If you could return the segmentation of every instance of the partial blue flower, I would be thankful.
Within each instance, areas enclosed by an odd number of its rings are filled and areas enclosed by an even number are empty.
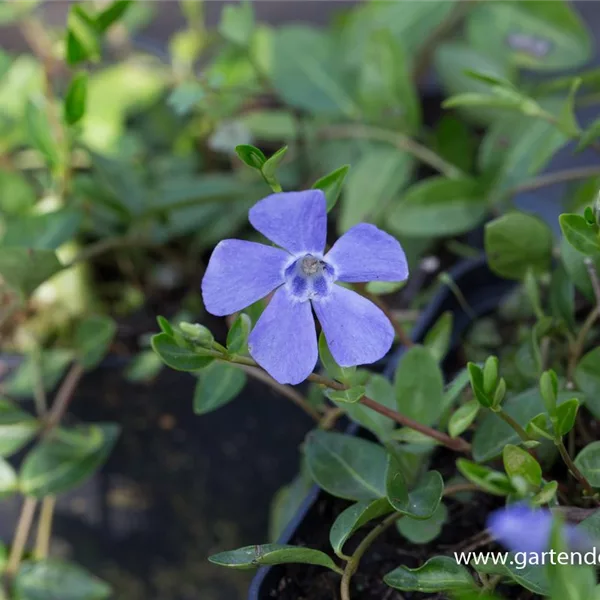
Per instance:
[[[489,515],[487,525],[496,540],[509,549],[515,552],[522,552],[539,554],[550,550],[550,540],[553,524],[553,516],[550,510],[530,507],[524,504],[517,503],[495,511]],[[569,550],[585,552],[594,546],[589,537],[575,526],[566,524],[563,531],[564,538]]]
[[[273,194],[258,202],[249,212],[249,219],[254,228],[282,249],[242,240],[224,240],[217,245],[210,259],[202,284],[203,299],[208,312],[218,316],[228,315],[241,310],[274,291],[274,296],[249,336],[249,351],[253,358],[278,382],[296,384],[306,379],[315,366],[319,356],[313,310],[320,322],[332,354],[338,364],[345,367],[376,362],[388,352],[394,339],[394,328],[381,310],[359,294],[340,286],[335,282],[403,281],[409,276],[405,253],[396,239],[371,224],[358,224],[342,236],[325,255],[327,224],[325,195],[321,190],[304,191]]]

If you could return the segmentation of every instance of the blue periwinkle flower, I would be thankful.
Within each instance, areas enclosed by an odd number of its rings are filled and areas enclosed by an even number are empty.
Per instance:
[[[496,540],[512,551],[534,554],[540,554],[550,550],[550,541],[554,518],[550,510],[546,509],[532,508],[524,504],[517,503],[495,511],[489,515],[487,525]],[[565,524],[563,528],[563,536],[569,550],[582,552],[592,549],[594,545],[589,537],[575,526]]]
[[[381,310],[362,296],[335,283],[338,282],[403,281],[409,276],[405,253],[396,239],[371,224],[358,224],[343,235],[325,255],[327,218],[325,194],[320,190],[272,194],[258,202],[249,212],[250,224],[280,248],[253,242],[232,239],[221,241],[212,254],[202,284],[203,299],[207,310],[216,316],[224,316],[241,310],[275,290],[273,297],[249,336],[249,351],[253,358],[278,382],[296,384],[306,379],[315,367],[318,357],[318,345],[312,309],[320,322],[333,357],[340,366],[349,366],[374,363],[389,351],[394,338],[394,328]]]

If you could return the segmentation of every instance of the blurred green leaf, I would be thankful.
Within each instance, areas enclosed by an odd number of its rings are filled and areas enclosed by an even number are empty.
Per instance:
[[[442,158],[456,166],[466,173],[470,172],[473,168],[475,158],[476,142],[475,137],[466,123],[461,119],[449,114],[445,114],[436,125],[434,136],[434,149]]]
[[[10,247],[0,247],[0,273],[6,284],[19,292],[25,297],[29,296],[38,286],[63,268],[54,251],[42,249]]]
[[[319,430],[315,430],[308,435],[305,444],[305,454],[309,471],[315,482],[322,488],[334,496],[357,501],[380,498],[385,496],[386,453],[382,446],[353,436]]]
[[[163,363],[158,355],[152,350],[145,350],[136,355],[126,368],[125,376],[128,381],[137,383],[140,382],[147,383],[153,380],[158,374],[163,367]]]
[[[560,265],[552,272],[552,277],[550,285],[550,289],[549,302],[552,315],[558,319],[562,319],[571,331],[574,331],[575,325],[575,292],[574,285],[568,275],[564,266]]]
[[[5,25],[21,20],[28,16],[36,7],[40,2],[40,0],[19,0],[18,2],[13,0],[2,0],[0,3],[0,24]]]
[[[5,216],[24,216],[35,203],[36,199],[36,195],[35,191],[24,176],[18,172],[0,169],[0,209]]]
[[[209,561],[218,565],[243,570],[256,568],[262,565],[271,565],[293,563],[311,564],[339,571],[339,569],[328,555],[320,551],[303,547],[275,544],[265,544],[246,547],[209,556]]]
[[[67,63],[72,66],[76,65],[81,62],[88,60],[95,62],[99,61],[101,54],[101,41],[96,23],[93,17],[79,4],[75,4],[70,7],[67,23],[66,54]]]
[[[561,241],[560,248],[561,259],[569,278],[575,286],[588,300],[593,301],[595,296],[588,270],[584,261],[590,259],[595,269],[600,272],[600,255],[588,257],[577,250],[563,237]]]
[[[278,181],[276,175],[277,170],[284,157],[289,147],[284,146],[278,150],[264,162],[260,168],[260,170],[265,180],[275,192],[282,192],[281,186]]]
[[[183,371],[197,371],[209,365],[214,360],[212,357],[200,354],[196,351],[178,345],[174,339],[165,333],[161,333],[153,336],[151,341],[153,349],[160,357],[166,365],[176,370]]]
[[[38,368],[36,366],[36,358],[32,354],[27,356],[15,371],[9,375],[3,382],[3,389],[9,396],[20,398],[32,398],[34,393],[34,384]],[[56,349],[44,350],[40,358],[41,379],[46,391],[52,391],[63,375],[66,369],[73,359],[73,355],[71,351]]]
[[[451,311],[446,311],[441,315],[429,330],[425,336],[423,344],[432,354],[437,361],[442,361],[448,352],[450,345],[453,326],[453,315]]]
[[[114,0],[96,16],[95,21],[96,27],[100,32],[104,32],[111,26],[118,21],[122,19],[129,8],[132,4],[132,0]]]
[[[239,368],[223,362],[214,362],[202,370],[195,388],[193,401],[194,413],[200,415],[211,412],[235,399],[245,386],[247,378],[245,373]]]
[[[462,590],[472,588],[476,585],[467,568],[459,564],[452,558],[444,556],[435,556],[416,569],[401,566],[386,575],[383,581],[390,587],[404,591],[412,591],[435,594],[447,592],[451,590]]]
[[[184,116],[189,114],[206,96],[206,92],[203,86],[198,81],[184,81],[172,90],[167,100],[168,104],[178,116]]]
[[[559,221],[563,234],[567,240],[575,249],[583,254],[590,256],[597,256],[600,252],[600,234],[597,225],[590,226],[584,217],[574,214],[560,214]]]
[[[40,427],[38,421],[28,413],[22,410],[16,405],[8,400],[0,399],[0,457],[8,457],[15,453],[28,443],[36,434]]]
[[[577,398],[572,398],[557,407],[556,416],[556,422],[555,427],[557,435],[562,436],[566,435],[574,426],[580,404]]]
[[[219,25],[219,33],[227,40],[235,44],[242,46],[247,46],[250,42],[254,27],[254,10],[250,0],[243,0],[239,4],[231,5],[224,5],[221,14],[221,19]]]
[[[382,214],[396,195],[408,182],[412,174],[414,161],[408,154],[393,147],[375,147],[364,155],[349,173],[345,187],[345,193],[341,207],[338,228],[339,233],[343,233],[360,222],[375,220],[376,216]]]
[[[475,227],[482,222],[488,210],[488,205],[486,196],[479,182],[472,179],[448,179],[441,177],[433,177],[424,180],[410,187],[399,201],[394,203],[388,215],[390,228],[399,234],[413,236],[449,236],[465,232]]]
[[[500,276],[512,279],[520,279],[524,277],[529,269],[538,274],[544,272],[549,269],[552,256],[552,233],[546,224],[538,218],[526,213],[511,212],[489,222],[485,225],[485,250],[488,263],[491,269]]]
[[[242,162],[251,167],[260,170],[267,161],[267,159],[263,152],[258,148],[254,146],[245,144],[235,146],[235,151]]]
[[[4,498],[16,492],[18,488],[18,480],[16,472],[9,462],[2,458],[0,458],[0,498]]]
[[[441,532],[442,528],[446,521],[448,516],[448,512],[444,504],[440,503],[434,512],[428,519],[422,520],[418,520],[407,516],[398,520],[396,524],[398,532],[404,537],[414,544],[425,544],[434,540]]]
[[[116,424],[99,423],[89,426],[79,426],[63,430],[67,435],[62,436],[58,430],[45,438],[28,453],[21,466],[19,480],[22,493],[37,498],[62,493],[77,486],[92,475],[106,460],[116,442],[120,429]]]
[[[600,488],[600,441],[595,441],[585,446],[579,453],[575,459],[575,464],[593,487]]]
[[[593,144],[600,136],[600,118],[597,118],[585,129],[580,139],[577,147],[577,151],[581,151]]]
[[[327,212],[331,211],[336,204],[340,195],[347,174],[350,168],[350,165],[343,165],[343,166],[324,176],[319,179],[313,184],[312,189],[321,189],[325,194],[327,205]]]
[[[93,315],[85,318],[78,323],[74,335],[74,345],[77,359],[83,367],[89,370],[97,366],[105,356],[112,342],[117,330],[117,326],[113,319],[104,315]]]
[[[542,482],[542,469],[536,459],[525,450],[512,444],[507,444],[503,450],[503,462],[506,473],[511,478],[520,477],[533,487],[538,488]]]
[[[587,407],[593,414],[596,418],[600,418],[600,347],[596,347],[585,354],[578,363],[574,374],[574,378],[578,388],[585,394]]]
[[[235,320],[228,331],[226,344],[228,352],[232,354],[242,354],[247,352],[247,346],[248,338],[252,325],[250,317],[246,313],[241,313]]]
[[[473,423],[479,412],[480,408],[480,403],[476,400],[471,400],[458,408],[452,415],[448,423],[448,432],[452,437],[456,437],[462,434]]]
[[[2,241],[2,246],[31,248],[41,250],[54,250],[75,236],[79,229],[83,219],[83,214],[80,210],[72,208],[65,208],[52,212],[18,217],[7,221],[7,228]]]
[[[27,129],[30,141],[35,148],[40,151],[51,167],[56,167],[62,162],[62,155],[56,137],[51,128],[47,113],[48,109],[45,98],[37,98],[34,100],[29,100],[26,105],[25,114]]]
[[[591,56],[592,48],[591,36],[575,10],[562,0],[543,2],[528,0],[510,1],[486,3],[478,5],[471,11],[467,20],[467,39],[477,51],[499,59],[509,59],[514,65],[531,69],[547,70],[572,68],[583,65]]]
[[[64,116],[65,120],[69,125],[73,125],[80,121],[85,114],[87,94],[88,76],[86,72],[80,72],[75,74],[71,81],[65,97]]]
[[[111,597],[111,590],[108,584],[99,579],[81,567],[58,559],[43,559],[34,561],[26,561],[21,565],[14,582],[14,591],[16,600],[47,600],[51,598],[61,598],[61,600],[103,600]]]
[[[512,493],[513,489],[509,480],[505,474],[491,469],[483,465],[478,464],[469,460],[461,458],[457,460],[457,467],[459,471],[465,478],[490,494],[502,496],[506,496]]]

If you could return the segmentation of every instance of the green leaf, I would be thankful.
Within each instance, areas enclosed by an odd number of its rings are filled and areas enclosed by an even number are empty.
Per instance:
[[[197,371],[207,366],[214,360],[212,357],[200,354],[199,351],[195,351],[183,346],[179,346],[174,339],[165,333],[160,333],[151,338],[152,347],[166,365],[176,370],[183,371]]]
[[[580,404],[578,398],[572,398],[557,407],[555,428],[557,435],[562,436],[566,435],[574,426]]]
[[[125,376],[128,381],[136,383],[149,383],[155,378],[163,367],[163,363],[159,356],[152,350],[146,350],[137,354],[129,364],[125,371]]]
[[[227,343],[227,350],[232,354],[241,354],[246,353],[248,338],[252,325],[250,317],[244,313],[240,313],[228,331],[226,345]]]
[[[591,260],[596,270],[600,272],[600,255],[597,254],[592,257],[588,257],[578,251],[563,237],[561,241],[560,248],[561,259],[569,278],[577,289],[590,301],[594,301],[595,296],[588,270],[585,263],[586,260]]]
[[[589,444],[581,450],[575,459],[575,464],[593,487],[600,488],[600,440]]]
[[[47,113],[49,111],[45,98],[37,98],[28,100],[25,109],[25,120],[29,139],[31,143],[44,157],[51,167],[55,167],[61,163],[61,152],[56,137],[51,128]]]
[[[378,295],[382,295],[391,294],[403,288],[407,281],[395,282],[372,281],[366,284],[366,290],[369,294]]]
[[[438,121],[435,131],[435,139],[434,150],[445,160],[455,165],[464,172],[468,172],[472,171],[475,159],[476,141],[474,136],[467,123],[453,115],[447,114]]]
[[[426,425],[430,425],[437,421],[443,412],[443,376],[436,360],[427,349],[422,346],[414,346],[404,353],[400,360],[394,376],[394,384],[397,401],[397,408],[401,413]]]
[[[272,188],[276,192],[282,192],[281,187],[276,178],[276,171],[288,150],[288,146],[283,146],[264,162],[261,168],[261,172],[265,180]]]
[[[490,93],[465,93],[452,96],[443,102],[443,108],[447,109],[459,107],[481,107],[502,110],[514,110],[530,117],[539,117],[546,114],[545,112],[536,101],[513,88],[509,88],[494,86],[490,89]]]
[[[254,19],[254,10],[250,1],[247,0],[235,5],[227,5],[223,6],[218,31],[227,40],[240,46],[246,46],[250,43],[255,24]]]
[[[413,490],[409,491],[403,471],[403,467],[393,455],[389,455],[386,473],[386,494],[389,502],[396,511],[416,519],[427,519],[431,517],[439,505],[444,488],[443,479],[437,471],[431,471],[425,474]]]
[[[328,398],[336,403],[356,404],[365,394],[366,390],[365,386],[359,385],[348,388],[345,390],[334,390],[328,389],[325,393]]]
[[[353,167],[347,179],[344,198],[341,206],[338,232],[343,233],[360,222],[375,220],[376,216],[382,214],[396,195],[408,182],[411,176],[414,161],[408,154],[393,147],[373,147],[369,152],[365,153]]]
[[[40,428],[39,422],[27,412],[23,411],[16,405],[8,400],[0,399],[0,457],[7,457],[12,455],[26,445],[36,434]]]
[[[425,544],[434,540],[441,532],[442,528],[446,521],[448,516],[448,512],[444,504],[440,503],[432,516],[425,520],[419,520],[411,518],[407,516],[397,521],[397,528],[400,534],[414,544]]]
[[[67,62],[71,67],[83,61],[89,60],[96,63],[100,58],[101,54],[101,41],[98,28],[95,21],[85,10],[82,5],[71,5],[67,22],[66,55]]]
[[[429,330],[426,335],[423,342],[424,346],[431,352],[435,359],[441,362],[448,352],[450,345],[453,326],[453,314],[449,311],[445,311]]]
[[[575,327],[575,292],[574,285],[568,275],[564,266],[560,265],[553,271],[550,286],[549,304],[551,312],[553,316],[564,321],[570,331],[574,331]]]
[[[335,520],[330,530],[329,539],[331,545],[336,555],[340,556],[343,551],[343,547],[347,540],[359,529],[367,523],[375,519],[393,512],[393,509],[386,498],[380,498],[375,500],[366,500],[352,505],[339,514]]]
[[[575,10],[562,0],[546,2],[512,0],[511,1],[477,5],[469,14],[467,22],[467,39],[475,50],[498,59],[510,60],[515,66],[531,69],[548,70],[573,68],[584,64],[591,57],[592,43],[588,31]]]
[[[44,439],[27,454],[21,467],[20,476],[20,487],[23,494],[37,498],[41,498],[46,495],[55,495],[74,488],[91,476],[107,459],[118,437],[119,427],[115,424],[99,423],[91,426],[79,426],[69,429],[55,430],[52,435]]]
[[[479,412],[480,408],[480,403],[476,400],[470,400],[457,409],[452,415],[448,423],[448,431],[451,436],[454,437],[460,436],[473,423]]]
[[[88,80],[88,76],[86,72],[78,72],[72,79],[65,96],[64,117],[67,124],[73,125],[81,120],[85,113],[87,94]]]
[[[95,24],[99,31],[104,32],[110,28],[113,24],[122,19],[129,8],[132,4],[132,0],[115,0],[98,14],[95,19]]]
[[[164,317],[160,315],[156,317],[157,323],[163,333],[167,334],[169,337],[173,337],[175,333],[173,328],[169,321]]]
[[[0,458],[0,499],[8,496],[17,491],[18,487],[18,480],[16,472],[9,462],[2,458]]]
[[[78,361],[88,370],[93,368],[99,364],[108,351],[117,330],[117,325],[110,317],[103,315],[95,315],[87,317],[78,323],[74,336],[74,345]]]
[[[75,236],[81,225],[83,218],[83,213],[79,210],[71,208],[65,208],[52,212],[22,216],[7,221],[7,229],[2,240],[3,246],[12,247],[20,247],[44,250],[54,250]]]
[[[501,575],[517,583],[526,589],[542,596],[547,596],[549,593],[549,587],[546,575],[546,570],[543,565],[527,563],[520,561],[515,553],[509,553],[507,557],[507,564],[503,565],[499,563],[495,565],[490,560],[486,564],[472,560],[471,564],[478,572],[493,575]]]
[[[413,591],[433,594],[466,589],[476,586],[469,572],[464,566],[460,565],[452,558],[443,556],[437,556],[430,559],[421,566],[415,569],[411,569],[401,566],[386,575],[383,581],[390,587],[403,591]]]
[[[312,480],[305,471],[305,469],[301,469],[301,471],[289,485],[284,486],[278,490],[271,501],[269,525],[269,539],[275,542],[280,538],[287,525],[293,520],[301,506],[314,484]]]
[[[343,187],[344,181],[350,168],[350,165],[344,165],[322,177],[313,184],[312,189],[321,189],[325,194],[327,205],[327,212],[331,211],[337,202]]]
[[[357,98],[366,121],[384,125],[389,128],[412,132],[418,130],[421,118],[419,100],[413,81],[407,56],[401,44],[393,36],[390,30],[388,28],[372,32],[368,39],[362,64],[358,74],[357,89]]]
[[[293,563],[310,564],[325,567],[339,572],[339,569],[328,555],[320,551],[307,548],[288,545],[272,544],[246,546],[239,549],[216,554],[209,557],[210,562],[217,565],[242,570],[254,569],[260,566]]]
[[[0,247],[0,273],[6,284],[22,294],[26,298],[42,283],[58,272],[63,268],[54,251],[41,249],[10,247]]]
[[[487,393],[484,388],[483,370],[476,363],[469,362],[467,365],[471,387],[476,399],[481,406],[485,408],[490,408],[494,402]]]
[[[51,598],[61,598],[61,600],[103,600],[111,596],[111,590],[110,586],[81,567],[58,559],[44,559],[35,561],[26,561],[21,565],[14,582],[14,591],[16,600],[47,600]]]
[[[385,496],[386,451],[380,445],[359,438],[337,433],[315,430],[308,435],[305,446],[305,454],[308,468],[313,479],[319,486],[334,496],[357,501],[380,498]]]
[[[538,488],[542,482],[542,470],[537,460],[526,451],[519,447],[508,443],[503,450],[503,462],[506,473],[511,478],[520,477],[532,486]]]
[[[180,333],[184,339],[189,341],[193,344],[206,348],[212,348],[214,341],[214,337],[207,327],[198,323],[192,323],[181,321],[179,324],[177,333],[174,332],[174,336],[178,336]]]
[[[587,407],[596,418],[600,418],[600,347],[596,347],[583,356],[577,365],[574,375],[575,382],[580,390],[585,394]]]
[[[194,395],[193,404],[195,414],[201,415],[212,411],[228,403],[237,397],[244,387],[246,383],[246,374],[240,369],[230,364],[223,362],[214,362],[200,372]]]
[[[485,229],[485,249],[488,262],[491,270],[503,277],[511,279],[519,279],[524,278],[529,268],[535,273],[542,273],[549,269],[552,253],[552,233],[546,224],[538,218],[528,214],[516,212],[512,212],[504,215],[486,224]]]
[[[406,191],[401,200],[395,203],[389,213],[389,227],[396,233],[409,236],[450,236],[468,231],[482,222],[488,210],[486,197],[479,183],[471,178],[449,179],[439,176],[429,178],[414,185]]]
[[[556,373],[552,370],[543,372],[540,378],[540,393],[545,404],[547,410],[550,415],[554,415],[556,413],[556,409],[558,392],[558,379]]]
[[[184,116],[190,114],[201,102],[206,96],[206,90],[198,81],[185,81],[173,88],[167,99],[167,103],[178,116]],[[257,168],[253,163],[250,166]],[[236,153],[239,146],[236,146]]]
[[[553,441],[555,436],[553,431],[547,414],[545,412],[539,414],[532,418],[526,426],[525,429],[529,436],[537,440],[544,438]]]
[[[356,371],[356,367],[340,367],[335,361],[329,349],[324,333],[321,331],[319,338],[318,346],[319,350],[319,357],[326,372],[330,377],[343,383],[347,383],[351,381],[352,377]]]
[[[273,34],[272,64],[268,75],[276,91],[287,104],[317,114],[342,115],[352,118],[358,116],[360,111],[349,92],[346,82],[339,67],[339,56],[333,37],[323,32],[301,25],[289,25],[277,28]]]
[[[600,251],[600,236],[598,232],[598,226],[589,226],[584,217],[576,214],[560,214],[559,221],[563,234],[567,240],[578,252],[590,256],[597,256]]]
[[[501,496],[508,496],[513,492],[513,488],[509,480],[505,474],[491,469],[483,465],[478,464],[466,459],[459,458],[456,464],[459,471],[465,478],[490,494]]]
[[[577,147],[577,151],[581,151],[585,149],[594,143],[600,136],[600,117],[592,122],[584,131],[581,136]]]
[[[550,481],[542,486],[541,490],[534,496],[531,500],[534,505],[541,506],[549,503],[553,501],[556,495],[558,488],[558,481]]]

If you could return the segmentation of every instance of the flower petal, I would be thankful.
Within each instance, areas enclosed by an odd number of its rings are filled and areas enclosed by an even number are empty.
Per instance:
[[[408,267],[405,254],[400,244],[395,238],[371,224],[361,223],[348,230],[333,246],[325,257],[326,261],[334,267],[337,279],[346,282],[393,281],[404,281],[408,276]]]
[[[341,366],[349,366],[372,363],[380,359],[390,350],[394,337],[394,331],[390,322],[383,312],[371,302],[353,291],[343,288],[338,285],[333,285],[330,294],[320,299],[313,299],[313,307],[322,327],[330,350],[336,362]]]
[[[249,212],[249,219],[254,228],[276,244],[293,253],[310,252],[320,254],[324,251],[326,240],[326,229],[327,221],[325,196],[321,190],[306,190],[308,191],[278,193],[269,196],[258,202]]]
[[[309,301],[299,302],[292,299],[284,287],[277,290],[250,335],[248,345],[251,356],[279,383],[297,384],[305,380],[315,367],[318,356],[316,329]]]
[[[207,312],[218,316],[229,315],[246,307],[267,295],[284,282],[284,271],[291,258],[289,254],[279,249],[253,242],[232,239],[221,241],[214,249],[202,282],[202,295]]]

